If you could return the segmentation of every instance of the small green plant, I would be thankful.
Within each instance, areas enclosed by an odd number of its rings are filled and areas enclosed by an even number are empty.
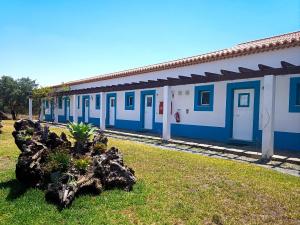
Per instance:
[[[101,154],[105,153],[107,149],[107,145],[103,143],[98,143],[94,145],[94,149],[95,153],[97,153]]]
[[[67,127],[71,134],[71,137],[76,140],[75,145],[75,146],[77,149],[78,150],[93,136],[96,129],[90,124],[85,124],[81,122],[82,123],[76,123],[72,122],[67,125]]]
[[[75,168],[79,170],[80,171],[87,171],[88,165],[89,167],[90,160],[87,158],[80,158],[82,159],[78,159],[74,160],[74,164]]]
[[[47,160],[46,167],[47,171],[51,172],[56,171],[65,171],[67,170],[69,166],[71,161],[71,157],[68,151],[67,150],[59,149],[54,152],[52,152],[48,155]]]
[[[32,136],[28,134],[24,133],[20,135],[18,135],[20,140],[24,141],[28,141],[32,139]]]
[[[26,130],[26,134],[31,135],[35,134],[34,133],[34,128],[28,127]]]

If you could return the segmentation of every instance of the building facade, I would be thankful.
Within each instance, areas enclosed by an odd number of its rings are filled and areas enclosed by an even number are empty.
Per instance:
[[[91,123],[104,129],[110,127],[127,130],[142,132],[146,131],[160,134],[165,140],[175,136],[227,143],[232,141],[261,146],[265,157],[272,155],[274,149],[279,150],[300,151],[300,32],[296,32],[245,43],[226,49],[215,52],[178,60],[76,81],[54,86],[56,93],[50,98],[43,101],[41,119],[48,121],[62,122],[73,121]]]

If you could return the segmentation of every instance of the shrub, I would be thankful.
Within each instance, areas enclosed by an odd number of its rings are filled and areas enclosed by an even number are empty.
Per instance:
[[[73,123],[75,122],[67,124],[67,127],[71,134],[72,138],[73,138],[78,142],[86,142],[93,136],[94,132],[96,129],[91,126],[93,125],[89,124],[85,124],[81,122],[82,123]]]
[[[54,152],[49,153],[48,158],[47,156],[46,170],[50,172],[57,171],[66,171],[70,165],[71,157],[68,151],[67,150],[59,149]]]
[[[80,171],[85,171],[83,172],[87,171],[87,169],[89,165],[90,161],[89,158],[80,158],[82,159],[78,159],[74,161],[74,164],[75,168],[79,170]]]

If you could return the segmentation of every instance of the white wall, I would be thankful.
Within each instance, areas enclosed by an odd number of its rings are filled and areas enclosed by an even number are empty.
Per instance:
[[[299,65],[300,63],[300,47],[294,47],[292,48],[282,49],[274,51],[260,53],[221,60],[198,64],[184,67],[180,67],[172,69],[141,74],[120,78],[101,81],[70,86],[71,90],[77,89],[110,85],[134,82],[141,81],[145,81],[159,78],[161,79],[169,77],[177,77],[180,75],[189,76],[193,73],[197,74],[204,75],[204,72],[211,72],[220,73],[221,69],[236,71],[238,71],[238,67],[244,67],[256,70],[258,69],[258,64],[263,64],[274,67],[281,67],[280,61],[285,61]]]
[[[218,72],[223,69],[236,71],[239,66],[256,69],[258,64],[264,64],[275,67],[280,67],[280,61],[283,60],[300,66],[300,46],[294,48],[284,49],[276,51],[268,52],[252,55],[206,63],[168,70],[149,73],[125,78],[121,78],[86,84],[76,85],[72,86],[71,89],[83,88],[114,84],[125,83],[158,78],[175,77],[179,75],[183,75],[187,76],[193,73],[202,74],[206,71],[213,72]],[[263,100],[263,78],[256,78],[240,80],[219,82],[214,84],[214,111],[194,111],[194,86],[209,85],[210,83],[190,85],[184,85],[171,87],[173,107],[172,108],[173,114],[177,111],[179,111],[181,119],[181,124],[201,125],[206,126],[225,127],[226,101],[226,93],[227,83],[232,82],[238,82],[254,80],[260,80],[261,84],[260,91],[260,110],[259,129],[262,129],[261,119]],[[296,132],[300,133],[300,113],[289,113],[289,78],[297,75],[285,76],[276,76],[275,116],[275,131]],[[125,110],[125,91],[117,91],[117,119],[124,120],[140,121],[140,94],[141,90],[135,90],[135,105],[134,110]],[[155,118],[155,122],[162,122],[162,115],[158,115],[159,109],[159,102],[163,100],[163,88],[156,88],[156,95]],[[95,109],[96,94],[90,94],[90,117],[100,118],[100,110]],[[80,108],[77,110],[77,95],[76,98],[76,107],[78,117],[82,116],[82,95],[80,95]],[[59,115],[64,115],[64,101],[63,108],[59,110]],[[171,123],[176,123],[172,114]],[[72,102],[70,113],[72,114]],[[183,93],[180,96],[179,92]]]
[[[293,77],[300,77],[300,75],[292,75],[288,76],[278,76],[276,77],[275,92],[276,92],[275,97],[275,116],[274,127],[275,131],[290,132],[300,133],[300,113],[298,112],[289,112],[289,102],[290,82],[290,78]]]

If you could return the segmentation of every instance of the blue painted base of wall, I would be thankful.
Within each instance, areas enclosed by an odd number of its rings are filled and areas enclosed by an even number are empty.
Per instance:
[[[89,120],[88,124],[89,123],[90,123],[95,126],[99,127],[100,125],[100,120],[101,122],[100,118],[96,118],[90,117]],[[78,123],[83,122],[84,122],[83,119],[83,117],[78,117]]]
[[[50,114],[45,114],[45,121],[52,122],[54,120],[52,119]]]
[[[274,136],[274,148],[282,151],[288,150],[286,151],[295,151],[300,152],[300,133],[281,132],[275,131]]]
[[[219,127],[201,126],[195,125],[175,124],[171,124],[171,135],[174,137],[180,137],[191,138],[209,141],[213,141],[225,143],[231,142],[228,138],[228,130],[224,127]],[[277,130],[274,135],[275,142],[273,147],[278,151],[295,151],[300,152],[300,133],[279,132]],[[140,121],[121,120],[117,119],[114,128],[122,129],[131,131],[142,132],[146,132],[153,133],[162,134],[162,123],[154,123],[152,130],[144,130]],[[260,129],[257,133],[257,140],[253,140],[253,144],[260,148],[261,144],[262,136],[262,132]],[[99,127],[100,123],[100,118],[89,118],[89,122],[95,126]],[[59,122],[66,123],[65,116],[59,116],[58,118]],[[50,115],[45,115],[45,121],[52,121]],[[82,117],[78,117],[78,122],[82,122]],[[70,117],[70,120],[73,121],[73,117]]]
[[[143,124],[139,121],[121,120],[117,119],[115,123],[115,128],[124,129],[133,131],[142,132],[156,133],[161,134],[162,132],[162,123],[156,123],[156,121],[153,125],[153,129],[149,130],[145,130],[143,127]]]
[[[189,138],[201,139],[209,141],[227,142],[228,141],[226,128],[219,127],[201,126],[193,125],[175,124],[171,124],[171,132],[172,136],[184,137]]]

